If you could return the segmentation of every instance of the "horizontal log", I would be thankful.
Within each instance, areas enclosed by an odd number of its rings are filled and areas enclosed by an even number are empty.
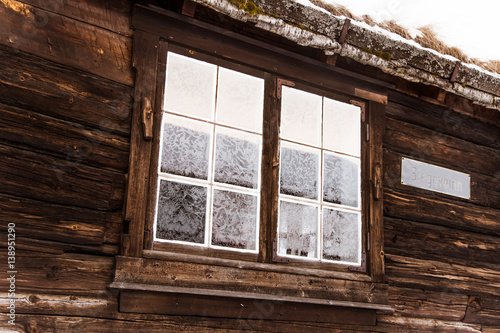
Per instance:
[[[445,134],[483,146],[495,148],[500,148],[500,127],[496,124],[489,124],[461,113],[455,112],[449,109],[424,102],[417,98],[411,97],[398,92],[391,91],[389,98],[390,102],[386,108],[387,115],[398,120],[410,123],[436,132]],[[500,116],[497,120],[500,121]]]
[[[79,296],[69,293],[65,295],[58,295],[42,293],[34,293],[16,292],[15,301],[16,299],[16,315],[21,314],[39,314],[65,316],[81,316],[101,318],[112,318],[119,315],[118,310],[118,302],[116,297],[112,295]],[[10,300],[5,294],[0,297],[0,306],[5,309],[8,305]]]
[[[49,203],[10,195],[0,194],[0,230],[6,232],[8,223],[15,223],[18,237],[27,237],[42,240],[50,240],[76,244],[95,245],[103,244],[104,235],[108,221],[115,219],[115,213],[111,213],[82,208]]]
[[[500,150],[486,147],[475,144],[418,126],[390,118],[387,118],[384,140],[384,147],[399,153],[411,156],[429,163],[436,163],[441,166],[457,170],[463,172],[475,172],[490,176],[497,176],[500,163]]]
[[[468,296],[462,294],[423,290],[418,289],[402,288],[389,286],[389,295],[390,303],[395,311],[395,315],[399,316],[419,318],[435,319],[455,321],[461,321],[465,314],[467,306]]]
[[[386,253],[425,259],[435,260],[475,267],[488,267],[493,269],[500,268],[500,248],[498,245],[500,241],[500,237],[484,235],[478,233],[468,232],[430,224],[426,223],[420,223],[404,220],[385,217],[384,222],[384,238],[385,242],[384,247]]]
[[[470,173],[471,181],[471,195],[470,199],[464,199],[432,191],[408,186],[401,184],[401,164],[402,158],[411,158],[411,156],[402,155],[384,148],[384,186],[406,192],[418,194],[425,197],[430,197],[441,198],[445,200],[455,200],[458,202],[471,202],[482,206],[500,209],[500,179],[492,175],[486,175],[474,172]]]
[[[499,210],[461,202],[450,202],[434,196],[425,197],[418,194],[412,194],[397,190],[386,188],[384,190],[384,216],[404,219],[416,222],[421,222],[448,227],[456,229],[480,233],[487,235],[500,235],[500,225],[498,222]]]
[[[388,281],[391,286],[406,288],[421,289],[440,292],[493,297],[500,297],[500,272],[498,269],[482,268],[478,268],[461,265],[453,264],[432,260],[425,260],[409,257],[387,254],[386,257],[386,276]]]
[[[464,323],[460,321],[435,320],[437,319],[430,320],[425,318],[413,318],[393,316],[379,316],[378,320],[379,326],[388,328],[387,332],[410,332],[414,333],[429,332],[436,332],[453,333],[457,332],[464,333],[481,333],[481,325]]]
[[[60,255],[37,253],[29,251],[16,251],[15,268],[17,272],[16,277],[16,291],[24,293],[35,293],[56,294],[82,296],[100,295],[100,297],[110,297],[111,293],[107,288],[112,279],[114,263],[114,257],[92,255],[67,253]],[[0,279],[0,288],[7,291],[9,281],[6,279]],[[7,272],[6,261],[0,264],[2,271]]]
[[[124,174],[87,166],[80,163],[65,161],[41,154],[18,149],[0,144],[0,181],[2,185],[0,191],[6,194],[24,197],[31,199],[61,204],[72,205],[78,207],[102,210],[114,210],[120,207],[123,201],[124,183]]]
[[[314,277],[309,276],[234,267],[215,266],[211,265],[138,258],[117,257],[117,263],[114,281],[117,287],[124,285],[133,285],[148,286],[159,291],[168,289],[178,291],[183,290],[187,293],[194,293],[210,295],[231,296],[227,293],[231,293],[232,297],[253,298],[258,299],[260,294],[269,299],[273,298],[277,300],[286,299],[290,301],[294,298],[305,298],[343,302],[343,306],[359,307],[363,304],[387,304],[386,285],[366,282]]]
[[[0,138],[9,144],[20,145],[23,149],[38,151],[65,160],[125,172],[128,168],[128,160],[129,144],[127,139],[112,133],[62,120],[38,113],[0,103]]]
[[[76,0],[54,0],[47,2],[36,0],[18,0],[20,2],[64,16],[112,31],[113,32],[127,36],[132,36],[132,29],[130,28],[131,12],[131,2],[127,0],[113,0],[104,2],[96,0],[88,0],[84,2]]]
[[[91,73],[131,86],[133,85],[133,79],[131,63],[131,39],[105,29],[25,4],[15,0],[0,0],[0,24],[3,28],[0,32],[0,44],[4,45]]]
[[[0,98],[4,103],[18,106],[54,117],[78,124],[86,125],[100,130],[125,136],[130,136],[130,119],[133,89],[127,86],[64,66],[43,59],[11,48],[0,45]]]

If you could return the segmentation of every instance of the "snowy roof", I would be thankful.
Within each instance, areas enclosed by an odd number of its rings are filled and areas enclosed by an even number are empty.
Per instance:
[[[286,38],[300,45],[320,49],[327,55],[338,54],[352,59],[360,63],[381,69],[385,73],[411,81],[435,86],[489,108],[500,109],[500,75],[469,64],[461,63],[457,72],[453,75],[459,61],[451,56],[443,55],[434,50],[421,47],[418,43],[403,38],[379,27],[373,27],[363,22],[351,21],[343,44],[338,41],[347,18],[333,15],[321,8],[314,5],[308,0],[256,0],[252,2],[247,0],[192,0],[237,20],[253,23],[257,27]]]

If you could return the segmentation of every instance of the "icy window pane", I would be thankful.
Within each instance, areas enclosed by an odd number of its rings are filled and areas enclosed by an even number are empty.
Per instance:
[[[217,100],[217,122],[241,128],[260,133],[262,133],[262,122],[264,87],[264,79],[258,78],[220,67],[219,70],[219,76]]]
[[[161,239],[182,241],[198,243],[204,243],[206,211],[207,191],[207,187],[198,186],[187,184],[160,180],[157,215],[157,222],[156,237]]]
[[[328,202],[355,207],[359,207],[359,181],[360,175],[359,164],[359,160],[355,158],[325,153],[324,156],[324,169],[323,192],[323,200]]]
[[[256,250],[257,214],[258,208],[256,196],[233,192],[220,190],[214,190],[213,211],[212,244],[215,245],[241,249]]]
[[[316,258],[318,226],[318,207],[314,206],[306,205],[284,201],[280,201],[279,216],[279,254],[283,254],[313,258]]]
[[[169,52],[167,60],[167,67],[166,82],[164,100],[164,109],[177,113],[212,120],[213,111],[215,104],[215,94],[217,66],[201,61]]]
[[[208,171],[210,146],[210,137],[212,129],[212,125],[179,117],[164,115],[165,119],[163,130],[163,146],[161,156],[161,172],[170,173],[194,178],[207,179],[208,175]]]
[[[322,104],[322,98],[321,96],[285,86],[282,86],[282,93],[281,128],[281,137],[287,139],[320,147],[321,141],[321,126]]]
[[[360,156],[360,107],[326,98],[324,100],[324,127],[323,131],[324,135],[323,146],[324,148],[356,156]]]
[[[258,188],[258,178],[260,167],[260,150],[261,136],[221,127],[217,127],[215,150],[215,161],[214,180],[217,182],[230,184],[252,188]]]
[[[280,193],[313,199],[317,199],[318,195],[320,155],[319,150],[297,145],[291,144],[281,141],[280,168]]]
[[[328,260],[343,261],[354,263],[359,263],[360,251],[360,213],[348,212],[323,208],[323,258]]]

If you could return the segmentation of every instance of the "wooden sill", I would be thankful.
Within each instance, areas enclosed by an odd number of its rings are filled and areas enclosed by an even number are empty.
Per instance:
[[[388,303],[388,295],[387,284],[368,281],[363,274],[361,280],[352,280],[344,278],[356,276],[345,272],[342,277],[334,276],[335,272],[301,269],[294,267],[284,267],[280,270],[279,265],[256,263],[214,258],[203,258],[202,262],[196,262],[196,256],[176,255],[170,254],[168,261],[165,256],[160,259],[117,256],[114,282],[108,287],[122,291],[133,290],[138,291],[216,297],[259,300],[343,307],[357,309],[392,311]],[[161,257],[153,251],[144,253],[152,256]]]
[[[225,318],[234,318],[243,319],[242,323],[251,326],[253,320],[279,320],[301,322],[314,322],[359,325],[376,325],[376,310],[372,309],[335,306],[323,304],[304,303],[300,300],[281,300],[257,298],[247,298],[240,296],[216,296],[185,293],[181,290],[165,293],[137,290],[122,290],[120,296],[120,312],[199,316]]]

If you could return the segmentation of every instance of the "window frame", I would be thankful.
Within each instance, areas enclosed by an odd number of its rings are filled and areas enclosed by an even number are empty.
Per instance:
[[[124,218],[129,223],[122,237],[122,252],[118,257],[114,281],[109,287],[121,290],[146,290],[159,292],[278,300],[390,311],[387,298],[387,286],[384,282],[383,226],[382,197],[382,142],[385,106],[390,85],[382,82],[337,68],[323,62],[272,46],[202,22],[173,13],[136,5],[132,22],[135,29],[133,63],[136,73],[135,99],[131,131],[131,146]],[[264,84],[264,103],[270,107],[264,109],[264,117],[268,122],[263,132],[279,129],[280,108],[277,87],[283,82],[295,82],[339,96],[360,106],[366,118],[367,132],[362,137],[369,136],[369,141],[361,140],[367,156],[362,163],[364,178],[362,189],[364,220],[366,232],[362,232],[366,258],[361,267],[349,267],[345,265],[305,264],[300,260],[284,262],[274,255],[272,239],[276,239],[277,207],[272,201],[279,200],[278,186],[279,168],[275,168],[279,155],[279,135],[269,136],[269,142],[263,139],[261,169],[261,203],[260,220],[272,221],[270,227],[260,229],[258,256],[230,255],[234,251],[218,250],[183,251],[187,248],[182,245],[180,253],[175,247],[154,249],[152,223],[146,223],[154,220],[155,195],[147,195],[157,188],[158,155],[165,76],[165,65],[168,43],[207,54],[221,63],[232,64],[244,63],[244,67],[257,68],[272,85]],[[209,280],[191,285],[179,287],[165,276],[165,267],[180,262],[188,268],[194,265],[209,265],[217,271],[236,272],[241,269],[256,277],[269,274],[297,281],[304,279],[318,279],[338,290],[318,294],[312,288],[298,297],[294,292],[279,288],[276,293],[266,294],[256,286],[249,292],[249,282],[243,282],[228,294],[220,288],[220,281]],[[356,285],[361,296],[340,295],[347,282]],[[132,272],[139,265],[149,273]],[[303,79],[312,76],[314,80]]]

